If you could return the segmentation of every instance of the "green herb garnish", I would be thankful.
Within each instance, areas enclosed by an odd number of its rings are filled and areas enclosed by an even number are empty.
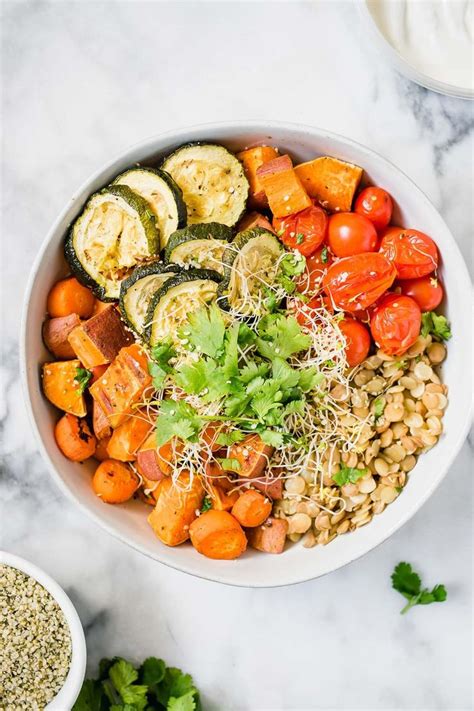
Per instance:
[[[435,585],[431,591],[427,588],[422,589],[420,576],[412,570],[412,566],[408,563],[402,562],[395,567],[391,577],[392,581],[392,587],[403,595],[409,601],[401,611],[401,614],[405,614],[410,609],[416,605],[423,605],[430,604],[434,602],[444,602],[447,598],[447,592],[444,585],[441,584]]]
[[[83,394],[91,379],[93,375],[92,371],[81,367],[76,367],[76,374],[74,380],[78,385],[77,389],[81,395]]]
[[[326,246],[324,246],[321,252],[321,260],[323,263],[327,263],[329,258],[328,247]]]
[[[436,314],[433,310],[422,314],[422,320],[421,335],[424,337],[431,334],[435,340],[441,341],[450,339],[452,335],[449,323],[445,316]]]
[[[384,412],[386,404],[385,399],[381,397],[379,397],[374,400],[373,405],[374,403],[374,418],[376,424],[378,421],[382,416]]]
[[[344,464],[342,464],[339,471],[336,474],[332,475],[332,479],[337,485],[341,487],[349,483],[354,484],[368,473],[368,469],[361,469],[349,467]]]
[[[203,498],[203,502],[200,510],[202,514],[203,513],[211,509],[212,507],[212,503],[211,498],[207,495]]]
[[[303,243],[305,239],[305,235],[301,233],[298,233],[296,236],[296,243],[299,245]]]
[[[151,356],[152,360],[148,362],[148,370],[153,380],[153,385],[158,391],[162,388],[167,376],[174,371],[170,361],[177,356],[176,351],[170,342],[166,341],[155,345],[151,350]]]

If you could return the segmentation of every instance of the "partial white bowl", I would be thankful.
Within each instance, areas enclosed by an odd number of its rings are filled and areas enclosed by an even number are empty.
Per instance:
[[[474,92],[472,88],[445,82],[437,79],[422,72],[416,67],[405,59],[389,41],[382,32],[374,18],[370,10],[367,0],[361,0],[357,5],[363,22],[370,37],[374,40],[385,60],[393,66],[397,71],[416,83],[435,92],[464,99],[474,99]]]
[[[51,578],[48,574],[32,563],[16,555],[0,550],[0,563],[19,570],[34,579],[44,587],[56,601],[62,610],[70,631],[72,647],[71,665],[65,682],[59,693],[46,707],[46,711],[70,711],[80,692],[85,675],[86,665],[86,646],[84,632],[77,612],[68,596],[55,580]]]
[[[250,121],[202,125],[178,130],[151,138],[127,150],[92,176],[66,205],[49,232],[33,267],[25,299],[21,337],[21,372],[27,404],[40,449],[56,482],[89,516],[111,534],[153,559],[177,569],[203,578],[233,585],[256,587],[280,586],[312,579],[332,571],[356,559],[386,539],[410,518],[430,496],[446,474],[467,433],[470,409],[469,388],[465,386],[471,364],[470,349],[470,323],[465,299],[471,288],[467,270],[453,236],[432,204],[416,185],[394,165],[364,146],[321,129],[299,125]],[[56,446],[52,430],[59,415],[41,394],[40,364],[50,358],[42,342],[41,331],[48,291],[56,280],[67,273],[62,247],[67,228],[80,211],[89,195],[106,184],[127,167],[138,162],[153,163],[183,143],[197,140],[221,142],[234,149],[264,142],[278,146],[282,152],[289,152],[298,163],[324,153],[359,164],[366,170],[365,179],[388,190],[395,200],[395,222],[421,230],[431,235],[438,245],[442,256],[441,274],[447,293],[446,311],[452,325],[453,337],[449,342],[443,378],[449,387],[449,404],[444,421],[445,430],[437,446],[420,458],[402,495],[368,525],[349,535],[339,537],[328,546],[309,549],[294,544],[281,556],[267,555],[251,550],[235,561],[214,561],[199,555],[189,544],[170,549],[156,539],[146,520],[148,508],[137,500],[121,506],[106,505],[94,495],[90,483],[93,464],[80,465],[65,459]]]

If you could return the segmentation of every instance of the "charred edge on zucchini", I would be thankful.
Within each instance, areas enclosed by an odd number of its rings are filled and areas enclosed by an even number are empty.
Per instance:
[[[223,274],[222,258],[226,245],[232,238],[232,228],[218,223],[206,223],[192,225],[177,231],[170,237],[165,252],[165,261],[185,266],[191,266],[196,268],[213,269]]]
[[[116,177],[112,184],[126,185],[136,193],[147,200],[155,216],[160,232],[160,249],[164,249],[171,234],[175,231],[185,226],[187,221],[187,211],[181,190],[169,173],[164,170],[141,166],[126,171]]]
[[[176,265],[165,265],[161,262],[157,261],[136,268],[129,277],[122,282],[120,290],[120,310],[123,319],[139,336],[143,335],[149,303],[154,294],[161,288],[166,281],[180,271]]]
[[[157,254],[159,247],[159,233],[154,216],[147,201],[125,185],[114,185],[97,192],[90,197],[83,210],[73,224],[66,239],[64,253],[71,270],[81,283],[89,287],[101,301],[113,301],[119,298],[121,281],[129,274],[134,267]]]
[[[212,222],[217,222],[230,226],[235,225],[245,211],[249,188],[242,164],[230,151],[222,145],[198,142],[186,144],[177,149],[164,160],[162,168],[167,171],[181,188],[187,207],[189,224]]]
[[[146,318],[145,336],[152,347],[158,342],[169,338],[176,340],[177,330],[187,319],[190,313],[215,300],[218,286],[222,278],[218,273],[212,270],[189,269],[166,281],[164,285],[154,294],[150,302]]]
[[[254,316],[263,314],[261,306],[262,302],[261,298],[256,298],[254,306],[252,302],[252,293],[259,297],[264,289],[266,284],[271,285],[275,280],[277,269],[277,263],[285,250],[275,235],[260,227],[255,227],[239,233],[223,254],[224,272],[224,277],[218,291],[218,302],[221,307],[227,310],[232,310],[243,316]]]

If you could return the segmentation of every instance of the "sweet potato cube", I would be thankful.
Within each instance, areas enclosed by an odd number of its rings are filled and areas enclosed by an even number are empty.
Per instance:
[[[158,448],[156,441],[156,431],[154,430],[149,435],[137,453],[137,461],[136,465],[140,474],[147,477],[152,480],[161,480],[163,477],[171,474],[173,467],[173,463],[179,455],[183,448],[183,444],[181,440],[174,439]]]
[[[110,458],[124,462],[137,460],[137,452],[140,447],[149,434],[153,426],[148,417],[145,408],[134,412],[127,420],[114,430],[108,445],[108,451]]]
[[[95,401],[93,401],[92,416],[93,430],[95,435],[98,440],[102,440],[110,437],[112,433],[112,430],[108,421],[107,417],[104,412],[101,406]]]
[[[237,227],[237,231],[240,232],[248,229],[252,229],[256,227],[260,227],[270,232],[274,232],[273,226],[265,216],[259,213],[254,211],[246,214],[240,221]]]
[[[79,360],[49,362],[44,364],[42,369],[43,391],[48,400],[54,405],[65,412],[75,415],[78,417],[84,417],[87,413],[85,399],[81,391],[80,386],[76,379],[77,371],[81,364]]]
[[[316,199],[322,207],[333,212],[342,211],[350,211],[354,195],[362,176],[362,168],[350,163],[328,156],[323,156],[296,166],[294,170],[309,196]]]
[[[42,334],[44,342],[49,351],[58,359],[75,359],[75,353],[68,340],[69,333],[81,324],[81,320],[77,314],[69,314],[71,315],[47,319],[43,324]]]
[[[111,427],[115,428],[122,424],[133,412],[133,406],[140,400],[146,387],[151,384],[151,377],[148,372],[148,359],[143,349],[137,343],[120,350],[118,355],[101,378],[96,381],[90,388],[90,392],[93,398],[102,408]]]
[[[306,192],[299,178],[293,169],[292,163],[290,157],[286,155],[270,161],[262,165],[257,171],[257,175],[265,191],[271,211],[275,217],[284,217],[299,212],[312,205],[311,199]]]
[[[117,310],[112,304],[90,318],[71,332],[68,339],[76,355],[87,369],[109,363],[115,358],[121,348],[129,344],[132,340],[130,335],[125,329]]]
[[[287,533],[289,527],[288,522],[284,519],[279,519],[270,517],[260,526],[253,528],[246,529],[247,537],[249,542],[252,547],[263,552],[278,554],[283,552]]]
[[[249,197],[249,204],[254,207],[260,208],[264,208],[268,206],[268,201],[262,184],[257,174],[257,170],[264,164],[278,157],[278,150],[269,146],[260,146],[247,149],[237,154],[237,158],[243,163],[244,171],[250,186]]]
[[[191,484],[187,473],[182,473],[176,483],[171,477],[164,478],[159,484],[157,491],[157,502],[153,511],[148,517],[148,521],[159,539],[168,546],[176,546],[189,539],[189,527],[196,517],[197,513],[201,507],[205,491],[199,476],[194,476]]]

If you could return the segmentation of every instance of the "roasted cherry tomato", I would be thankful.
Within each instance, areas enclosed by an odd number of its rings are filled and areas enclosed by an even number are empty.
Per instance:
[[[399,279],[412,279],[421,277],[431,273],[438,267],[438,250],[433,240],[427,235],[417,230],[405,229],[398,227],[389,227],[383,232],[380,247],[380,252],[395,265]]]
[[[396,268],[381,253],[373,252],[353,256],[342,259],[332,264],[323,278],[323,288],[336,306],[344,311],[355,312],[364,310],[376,301],[392,284],[396,277]]]
[[[322,243],[326,235],[328,221],[328,217],[325,211],[317,205],[314,205],[287,217],[273,219],[273,226],[277,234],[283,243],[291,249],[297,250],[305,256],[311,255]]]
[[[297,321],[300,325],[311,329],[318,320],[317,316],[315,312],[324,307],[331,313],[335,312],[328,297],[318,295],[315,296],[305,303],[299,299],[294,299],[291,304],[291,308]]]
[[[345,212],[334,214],[330,216],[328,228],[328,242],[331,249],[334,254],[339,257],[347,257],[365,252],[372,252],[376,250],[378,241],[376,229],[370,220],[365,217],[355,213]]]
[[[374,310],[370,324],[372,336],[377,345],[388,355],[401,355],[413,345],[420,333],[421,321],[421,310],[415,300],[408,296],[390,293],[383,296]]]
[[[422,311],[431,311],[437,308],[442,301],[444,292],[442,286],[436,277],[428,275],[417,279],[410,279],[402,280],[399,285],[402,293],[414,299],[417,303]]]
[[[392,200],[388,192],[381,188],[377,187],[368,187],[361,191],[356,200],[354,210],[358,214],[363,216],[369,219],[377,230],[383,230],[390,222],[393,209],[393,205]]]
[[[310,294],[317,292],[321,286],[321,279],[327,269],[334,260],[328,246],[324,245],[318,248],[314,253],[306,258],[306,269],[300,276],[297,283],[297,287],[298,291]]]
[[[346,318],[340,321],[339,326],[346,340],[346,346],[345,351],[348,364],[351,367],[358,365],[366,359],[370,349],[371,339],[369,331],[361,322],[351,318]]]

